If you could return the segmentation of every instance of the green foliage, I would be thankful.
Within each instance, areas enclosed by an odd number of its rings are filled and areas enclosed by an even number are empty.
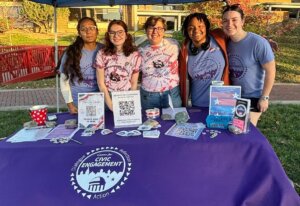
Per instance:
[[[201,13],[205,13],[208,17],[212,26],[212,28],[221,27],[221,15],[223,6],[223,2],[215,1],[207,1],[209,2],[205,2],[189,4],[184,8],[187,10],[191,11],[191,13],[199,12]]]
[[[261,34],[265,34],[266,33],[266,29],[269,21],[268,21],[271,17],[270,13],[264,12],[263,8],[259,6],[253,5],[252,5],[250,0],[233,0],[228,3],[231,5],[236,3],[240,4],[242,9],[243,9],[245,16],[245,30],[250,31]],[[222,12],[224,8],[224,4],[223,2],[215,1],[210,1],[206,2],[203,2],[199,3],[189,4],[184,8],[189,11],[190,9],[191,13],[197,12],[201,12],[206,14],[211,22],[212,28],[218,28],[222,26],[221,22],[222,16]]]
[[[23,3],[22,14],[28,19],[35,25],[35,30],[41,32],[47,32],[45,33],[51,32],[53,27],[54,21],[54,10],[53,6],[42,4],[35,3],[27,0],[23,0]],[[58,15],[65,15],[65,16],[69,15],[69,9],[58,9]]]

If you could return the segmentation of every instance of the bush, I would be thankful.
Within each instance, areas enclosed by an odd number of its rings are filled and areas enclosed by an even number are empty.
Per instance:
[[[8,31],[6,19],[0,19],[0,33],[2,33]]]

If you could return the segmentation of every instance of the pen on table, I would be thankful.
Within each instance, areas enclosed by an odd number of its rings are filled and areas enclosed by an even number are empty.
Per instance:
[[[79,141],[71,138],[70,140],[74,141],[76,143],[81,144],[83,143]]]

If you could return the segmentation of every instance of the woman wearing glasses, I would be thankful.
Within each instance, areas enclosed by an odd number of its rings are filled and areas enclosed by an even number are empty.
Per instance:
[[[234,85],[240,85],[242,88],[242,97],[245,98],[251,99],[251,111],[250,116],[252,124],[256,125],[260,115],[268,109],[269,101],[269,96],[274,83],[276,70],[275,59],[272,49],[268,41],[264,38],[251,32],[246,32],[243,28],[245,21],[245,19],[243,11],[238,4],[226,6],[223,12],[222,17],[223,30],[230,39],[227,46],[227,51],[229,59],[230,76],[231,80]]]
[[[140,54],[138,53],[137,49],[133,44],[133,40],[132,36],[128,32],[127,25],[123,21],[119,20],[112,20],[108,26],[107,31],[105,35],[105,45],[104,49],[100,50],[97,55],[95,65],[97,69],[97,77],[98,85],[100,89],[104,94],[107,107],[113,112],[112,100],[109,92],[120,91],[137,90],[137,85],[141,60]]]
[[[78,21],[77,29],[78,35],[74,43],[68,47],[61,60],[59,67],[61,92],[71,114],[77,113],[78,101],[78,93],[83,92],[95,92],[99,91],[96,78],[96,73],[93,67],[94,60],[97,53],[99,49],[100,49],[104,46],[96,42],[98,31],[96,23],[94,19],[88,17],[84,17]]]
[[[223,81],[227,86],[229,83],[229,79],[228,60],[226,52],[225,37],[221,29],[214,30],[210,31],[210,23],[206,15],[202,13],[193,13],[186,17],[182,26],[182,31],[185,38],[181,51],[180,62],[180,81],[181,93],[184,106],[188,106],[188,97],[191,95],[192,106],[205,107],[209,107],[209,89],[212,81]]]
[[[164,38],[166,27],[166,21],[161,17],[151,16],[145,21],[144,27],[148,40],[147,44],[144,46],[139,48],[142,58],[141,68],[142,78],[140,92],[141,90],[141,101],[143,109],[158,108],[167,108],[171,103],[175,107],[181,107],[181,99],[179,89],[178,61],[179,47],[177,41],[168,38]],[[171,98],[172,103],[169,102],[169,95]]]

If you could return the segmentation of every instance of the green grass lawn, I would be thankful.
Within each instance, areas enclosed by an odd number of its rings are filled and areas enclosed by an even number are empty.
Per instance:
[[[298,24],[298,26],[293,30],[288,33],[288,35],[284,35],[279,37],[274,37],[274,39],[278,42],[279,46],[279,50],[276,54],[276,66],[277,70],[276,77],[276,82],[296,83],[300,83],[300,63],[299,59],[300,53],[300,24]]]

